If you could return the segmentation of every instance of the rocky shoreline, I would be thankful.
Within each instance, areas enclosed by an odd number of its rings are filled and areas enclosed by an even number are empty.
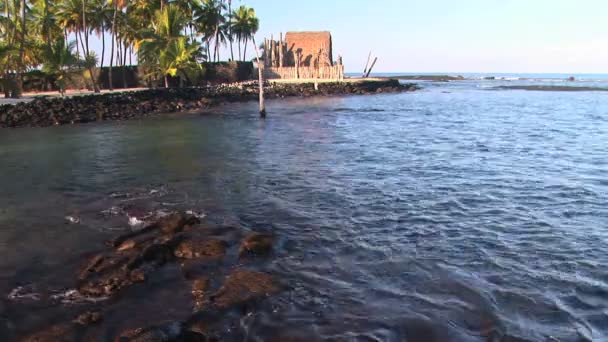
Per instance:
[[[15,305],[24,298],[38,302],[40,306],[64,305],[63,302],[76,303],[79,309],[73,316],[22,336],[22,341],[72,341],[81,340],[146,341],[218,341],[223,339],[226,321],[252,310],[266,298],[286,290],[288,286],[278,281],[277,277],[259,269],[272,258],[274,237],[271,233],[246,231],[234,226],[218,225],[202,221],[198,216],[185,212],[175,211],[138,230],[134,230],[114,238],[106,243],[106,247],[82,261],[82,268],[72,271],[74,288],[61,295],[38,294],[28,297],[15,290],[9,297],[16,301]],[[155,284],[173,290],[185,287],[190,294],[189,304],[179,308],[174,308],[182,304],[169,302],[164,304],[167,310],[175,309],[192,313],[183,319],[161,322],[148,322],[143,327],[128,320],[121,323],[122,327],[115,331],[104,327],[124,304],[137,294],[145,296],[147,292],[146,287]],[[166,272],[180,274],[170,282],[166,282]]]
[[[228,85],[222,85],[204,88],[183,88],[153,89],[129,92],[69,97],[70,98],[39,98],[27,103],[0,106],[0,127],[5,128],[28,127],[41,127],[111,120],[125,120],[146,118],[158,114],[205,109],[222,103],[251,101],[257,100],[258,90],[255,82]],[[414,84],[401,84],[397,79],[388,80],[332,83],[319,83],[317,91],[312,83],[299,84],[279,83],[270,83],[265,86],[265,95],[268,99],[288,97],[298,97],[356,95],[405,92],[420,89]]]

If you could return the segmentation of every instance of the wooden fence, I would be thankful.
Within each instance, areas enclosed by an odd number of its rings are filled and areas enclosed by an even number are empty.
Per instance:
[[[263,73],[266,79],[319,79],[344,80],[344,65],[335,65],[333,66],[322,66],[318,68],[312,67],[264,67]]]

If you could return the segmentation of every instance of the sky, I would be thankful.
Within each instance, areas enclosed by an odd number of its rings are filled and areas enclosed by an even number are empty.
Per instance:
[[[525,73],[608,73],[608,0],[372,0],[316,0],[294,1],[259,0],[233,0],[233,8],[244,4],[255,9],[260,20],[260,30],[256,36],[259,42],[273,34],[276,38],[280,32],[304,30],[330,30],[333,38],[334,58],[342,54],[347,72],[363,72],[369,51],[378,59],[374,72]],[[248,56],[253,58],[253,52],[249,48]],[[222,55],[228,57],[225,50]]]

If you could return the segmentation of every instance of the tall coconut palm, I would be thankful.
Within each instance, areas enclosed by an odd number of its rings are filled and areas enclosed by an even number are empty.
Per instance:
[[[92,31],[92,26],[88,18],[92,16],[92,0],[65,0],[59,3],[57,16],[58,15],[60,24],[67,30],[75,33],[77,42],[80,39],[80,46],[82,49],[83,57],[86,62],[85,64],[91,79],[92,87],[95,92],[101,92],[95,79],[96,55],[89,49],[89,35]],[[78,52],[78,44],[77,49]]]
[[[106,43],[105,34],[108,24],[111,20],[111,15],[112,13],[107,1],[105,0],[95,0],[92,6],[93,10],[89,18],[89,22],[93,31],[94,31],[98,38],[100,38],[102,44],[100,62],[100,69],[103,69],[105,60],[105,55]],[[101,72],[100,72],[96,81],[99,87],[101,88],[101,79],[100,81]]]
[[[232,16],[231,29],[238,41],[239,57],[242,60],[246,59],[247,43],[259,29],[259,20],[256,15],[255,10],[242,5],[237,9],[234,12]],[[242,57],[240,57],[241,51],[241,43],[244,43],[244,49]]]
[[[219,53],[221,45],[226,43],[226,18],[224,12],[227,6],[220,0],[202,0],[204,1],[195,8],[195,19],[198,31],[203,35],[208,47],[208,54],[210,54],[209,47],[211,44],[212,39],[215,45],[214,50],[214,60],[219,61],[220,58]]]
[[[235,61],[234,60],[234,54],[233,47],[234,35],[232,29],[232,25],[231,25],[233,13],[232,10],[232,2],[231,0],[227,0],[228,8],[228,17],[227,24],[228,22],[227,36],[230,44],[231,60]]]
[[[25,47],[27,35],[26,28],[26,18],[27,8],[25,0],[20,0],[20,28],[21,26],[20,36],[19,61],[17,71],[17,88],[14,97],[20,97],[23,92],[23,73],[26,67],[24,62],[25,56]]]
[[[122,14],[122,9],[126,6],[127,2],[126,0],[109,0],[109,4],[111,5],[113,10],[111,24],[111,51],[110,55],[109,76],[109,89],[113,91],[113,86],[112,69],[114,61],[115,51],[115,44],[117,32],[117,26],[118,16],[119,10]]]

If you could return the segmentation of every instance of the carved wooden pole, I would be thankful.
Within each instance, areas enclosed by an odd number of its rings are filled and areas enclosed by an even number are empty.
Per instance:
[[[264,50],[263,54],[264,64],[266,67],[268,64],[268,40],[266,37],[264,40]]]
[[[282,33],[280,33],[279,48],[279,67],[282,68],[284,64],[284,51],[283,37]]]
[[[274,57],[275,59],[274,52],[274,39],[272,34],[271,37],[269,44],[269,65],[270,67],[274,66]]]
[[[300,77],[300,68],[301,54],[301,50],[300,52],[299,50],[295,52],[295,61],[296,75],[296,79],[299,79]]]
[[[257,66],[258,66],[259,86],[259,113],[261,118],[266,118],[266,113],[264,97],[264,87],[263,70],[263,66],[260,60],[260,55],[259,50],[255,41],[255,37],[253,35],[252,40],[254,46],[254,50],[256,54]]]

